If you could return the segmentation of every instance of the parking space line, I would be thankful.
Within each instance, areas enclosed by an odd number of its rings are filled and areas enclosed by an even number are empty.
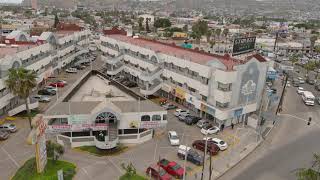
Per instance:
[[[107,158],[108,161],[115,167],[116,167],[117,170],[121,173],[123,173],[123,170],[116,165],[110,158]]]
[[[1,148],[7,155],[12,162],[18,167],[19,167],[19,165],[7,151],[2,147]]]
[[[91,178],[88,172],[86,172],[88,171],[84,169],[86,168],[81,168],[81,169],[89,178],[90,179]]]

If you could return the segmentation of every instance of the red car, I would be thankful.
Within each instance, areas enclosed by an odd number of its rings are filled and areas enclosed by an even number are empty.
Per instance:
[[[218,153],[220,149],[214,142],[210,141],[208,141],[207,144],[207,152],[211,154],[211,155],[215,155],[218,154]],[[192,147],[194,147],[194,148],[199,150],[204,151],[205,147],[205,140],[197,140],[192,143]]]
[[[64,87],[65,84],[61,82],[53,82],[55,83],[50,83],[49,86],[56,87]]]
[[[177,178],[182,179],[184,174],[184,170],[180,165],[173,161],[171,161],[171,162],[166,159],[163,159],[158,162],[158,165],[164,169],[171,175]]]
[[[154,179],[161,180],[171,180],[171,176],[161,167],[159,167],[159,166],[155,164],[156,165],[152,165],[147,168],[146,173],[148,177],[149,177],[151,173],[151,175]]]

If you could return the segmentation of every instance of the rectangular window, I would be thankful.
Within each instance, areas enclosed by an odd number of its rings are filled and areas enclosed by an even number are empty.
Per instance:
[[[138,129],[123,129],[125,135],[126,134],[137,134],[138,133]]]
[[[231,91],[231,88],[232,84],[231,83],[227,84],[224,84],[220,82],[218,82],[218,89],[222,91]]]
[[[192,92],[196,92],[196,89],[189,87],[188,89]]]
[[[90,131],[84,131],[82,132],[72,132],[72,137],[76,137],[85,136],[90,136]]]
[[[222,108],[227,108],[229,105],[228,101],[227,103],[221,103],[217,101],[216,104],[217,107]]]
[[[167,120],[167,114],[163,114],[163,120]]]
[[[202,100],[206,102],[207,100],[207,96],[201,95]]]
[[[121,129],[119,129],[118,132],[119,136],[121,134],[123,134],[123,130]]]
[[[159,115],[153,115],[152,117],[152,121],[161,121],[161,116]]]

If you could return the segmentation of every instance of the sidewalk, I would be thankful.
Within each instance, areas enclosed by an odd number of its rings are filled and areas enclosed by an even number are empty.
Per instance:
[[[257,135],[252,128],[242,128],[242,126],[238,126],[233,129],[229,128],[225,129],[223,133],[229,133],[235,137],[235,141],[239,141],[230,146],[227,150],[219,152],[219,156],[212,156],[212,174],[211,179],[216,179],[225,173],[231,168],[237,164],[257,147],[262,141],[261,139],[257,142]],[[202,166],[196,172],[188,174],[188,179],[192,179],[196,180],[201,179]],[[209,179],[210,171],[209,172],[210,164],[210,157],[208,156],[206,161],[204,173],[204,179]]]

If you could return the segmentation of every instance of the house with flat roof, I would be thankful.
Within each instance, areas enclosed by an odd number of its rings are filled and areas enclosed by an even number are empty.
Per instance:
[[[110,149],[116,147],[118,143],[128,143],[133,144],[146,142],[152,138],[153,129],[166,126],[167,122],[167,111],[163,108],[144,98],[136,99],[112,84],[109,80],[102,76],[92,76],[88,74],[91,77],[78,88],[71,98],[56,104],[45,112],[44,118],[48,124],[47,134],[55,134],[59,143],[63,145],[72,147],[85,146],[95,146],[100,149]],[[94,84],[99,86],[90,86]]]
[[[191,49],[187,49],[171,44],[164,43],[153,40],[149,40],[134,36],[128,36],[124,33],[114,31],[106,32],[100,36],[100,42],[99,47],[102,52],[101,58],[105,63],[105,73],[111,77],[124,76],[138,84],[139,88],[139,93],[146,97],[153,95],[162,96],[182,104],[198,113],[199,116],[209,119],[220,125],[228,126],[232,123],[239,123],[247,120],[247,115],[256,111],[260,105],[262,94],[266,79],[267,68],[271,65],[270,61],[258,54],[245,55],[241,57],[233,57],[228,54],[222,55],[212,54]]]

